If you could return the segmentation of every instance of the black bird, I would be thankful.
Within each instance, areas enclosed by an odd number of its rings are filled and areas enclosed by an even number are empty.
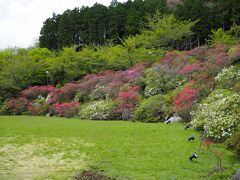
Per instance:
[[[166,124],[170,124],[172,122],[168,121],[167,120]]]
[[[188,141],[195,140],[195,138],[196,137],[192,136],[188,138]]]
[[[193,161],[194,158],[198,158],[198,156],[196,152],[194,152],[189,158],[190,161]]]
[[[186,130],[191,127],[190,126],[188,123],[185,127],[185,131]]]

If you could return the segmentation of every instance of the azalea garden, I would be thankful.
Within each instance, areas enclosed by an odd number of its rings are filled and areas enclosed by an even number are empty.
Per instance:
[[[148,26],[138,35],[129,37],[123,40],[121,45],[87,46],[77,53],[75,50],[76,46],[66,47],[59,51],[51,51],[46,48],[8,49],[0,52],[0,88],[1,92],[0,145],[0,179],[3,174],[7,177],[13,177],[16,171],[18,178],[29,178],[29,176],[18,176],[27,167],[37,171],[37,167],[52,163],[53,173],[38,174],[30,177],[42,178],[81,177],[75,174],[93,168],[103,171],[104,176],[119,179],[144,179],[148,178],[163,179],[175,178],[180,179],[204,179],[206,174],[212,179],[231,179],[236,173],[239,168],[240,146],[240,63],[239,26],[235,25],[228,32],[221,29],[213,31],[208,43],[183,50],[175,48],[171,44],[182,42],[194,35],[192,29],[198,22],[188,21],[179,21],[172,15],[163,15],[157,14],[148,19]],[[41,159],[35,167],[22,164],[25,157],[30,164],[35,160],[19,155],[11,166],[11,157],[18,154],[15,150],[27,152],[27,145],[31,148],[30,157],[46,157],[45,162]],[[180,122],[167,124],[163,122],[174,116],[181,118]],[[192,162],[187,158],[196,150],[200,157]],[[194,133],[197,140],[191,143],[186,139]],[[191,128],[183,130],[186,125]],[[40,151],[36,147],[46,149]],[[63,176],[58,172],[64,171]],[[78,147],[70,145],[75,143]],[[204,149],[199,148],[199,143]],[[67,164],[72,166],[67,168]]]

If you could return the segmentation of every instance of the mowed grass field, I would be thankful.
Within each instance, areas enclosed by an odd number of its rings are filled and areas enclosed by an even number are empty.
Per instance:
[[[94,169],[103,170],[106,176],[118,179],[153,179],[170,180],[175,179],[179,180],[198,179],[226,179],[231,177],[226,175],[234,172],[234,168],[240,164],[233,166],[234,156],[232,152],[226,151],[222,145],[214,145],[209,152],[205,147],[203,153],[199,152],[200,133],[192,129],[184,130],[184,125],[179,123],[169,125],[160,123],[156,124],[137,123],[117,121],[93,121],[74,119],[56,118],[25,116],[0,116],[0,179],[72,179],[77,173],[94,168]],[[217,159],[213,152],[221,150],[223,160],[222,164],[225,169],[220,177],[215,174],[210,172],[216,169]],[[191,162],[188,158],[194,152],[198,152],[199,158]],[[195,135],[196,141],[188,142],[188,137]]]

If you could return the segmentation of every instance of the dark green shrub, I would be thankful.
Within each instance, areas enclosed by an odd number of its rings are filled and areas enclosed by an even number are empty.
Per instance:
[[[167,117],[172,114],[172,112],[171,99],[169,103],[169,97],[165,95],[166,96],[160,95],[157,95],[153,96],[143,100],[139,107],[138,106],[135,112],[135,119],[140,121],[147,122],[157,122],[164,121],[165,119],[165,117]]]
[[[225,144],[227,145],[227,148],[232,150],[236,151],[236,152],[238,155],[240,159],[240,128],[238,128],[238,129],[230,138],[226,140]]]

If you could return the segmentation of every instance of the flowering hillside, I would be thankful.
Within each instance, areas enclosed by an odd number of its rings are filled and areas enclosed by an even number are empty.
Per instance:
[[[210,110],[207,103],[215,103],[219,100],[219,94],[224,88],[223,96],[226,98],[233,98],[234,103],[231,107],[231,117],[240,111],[232,109],[234,108],[239,109],[239,104],[234,100],[238,95],[240,89],[239,80],[238,61],[240,58],[240,45],[232,46],[220,44],[209,47],[205,46],[201,46],[189,51],[168,51],[165,56],[156,63],[151,65],[144,63],[138,64],[124,71],[117,71],[107,70],[97,74],[89,74],[80,80],[66,84],[59,88],[51,85],[39,86],[34,86],[22,91],[21,96],[16,98],[6,99],[3,110],[4,114],[20,114],[43,115],[69,117],[77,116],[88,119],[117,119],[121,120],[134,119],[145,122],[160,122],[170,117],[176,112],[186,122],[193,120],[193,125],[199,128],[205,128],[207,123],[212,121],[205,118],[206,112],[201,108],[206,108]],[[215,128],[208,135],[215,138],[223,137],[219,133],[230,135],[232,131],[238,124],[239,118],[232,118],[232,124],[226,126],[232,129],[228,131],[216,129],[218,125],[212,125],[211,128]],[[220,118],[227,117],[228,109],[223,109],[219,112],[211,112],[215,118],[216,113],[223,113]],[[221,122],[223,130],[225,124]],[[230,99],[225,102],[232,102]]]

